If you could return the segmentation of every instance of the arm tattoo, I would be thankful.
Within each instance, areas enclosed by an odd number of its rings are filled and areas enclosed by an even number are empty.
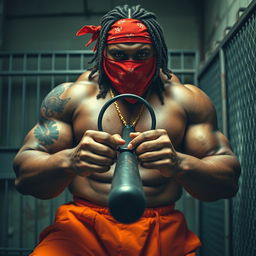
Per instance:
[[[63,86],[58,86],[47,95],[42,104],[41,108],[44,112],[47,118],[48,117],[52,117],[54,114],[54,112],[58,113],[62,113],[64,110],[65,105],[68,103],[71,98],[60,99],[60,95],[65,91],[65,87],[62,85]]]
[[[34,133],[35,137],[44,145],[49,145],[54,143],[54,140],[57,140],[59,136],[59,132],[55,121],[42,118],[38,126],[35,128]]]

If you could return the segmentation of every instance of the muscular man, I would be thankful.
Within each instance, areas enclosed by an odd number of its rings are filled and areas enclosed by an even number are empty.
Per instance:
[[[61,84],[48,94],[42,103],[40,120],[25,138],[25,142],[15,158],[14,167],[17,177],[15,183],[18,190],[24,194],[29,194],[42,199],[49,199],[57,196],[68,186],[74,197],[74,201],[61,206],[57,211],[55,223],[42,232],[39,243],[32,256],[108,255],[179,256],[188,255],[192,256],[200,245],[199,239],[187,229],[182,213],[174,209],[174,204],[180,197],[183,188],[195,198],[205,201],[211,201],[234,196],[238,189],[238,180],[240,169],[239,162],[231,150],[227,139],[217,128],[215,109],[207,96],[195,86],[179,83],[177,78],[167,69],[168,55],[162,31],[153,14],[138,6],[132,7],[125,6],[115,8],[103,17],[100,26],[85,26],[77,34],[93,33],[91,42],[96,40],[95,65],[93,69],[82,74],[76,82]],[[137,222],[130,224],[118,223],[108,212],[107,203],[118,147],[125,143],[120,135],[124,124],[132,124],[135,128],[136,132],[130,134],[132,140],[129,145],[129,149],[134,149],[138,159],[141,177],[146,198],[147,208],[142,216]],[[132,93],[146,98],[154,108],[157,118],[157,129],[149,130],[151,120],[146,110],[134,99],[119,100],[108,109],[103,120],[104,132],[97,131],[97,116],[104,103],[115,94]]]

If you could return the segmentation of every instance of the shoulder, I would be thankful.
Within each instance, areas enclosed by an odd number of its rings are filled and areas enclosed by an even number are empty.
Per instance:
[[[208,122],[212,123],[216,123],[216,113],[215,108],[212,102],[208,96],[200,89],[196,86],[189,84],[172,83],[166,86],[166,90],[167,94],[181,106],[187,114],[189,119],[190,123],[204,123]]]
[[[81,79],[71,83],[64,83],[59,85],[54,88],[47,94],[42,103],[40,112],[41,112],[42,117],[48,118],[52,118],[62,120],[66,120],[71,118],[72,114],[80,103],[87,98],[95,97],[98,93],[98,87],[96,83],[92,81],[84,80],[86,79]]]

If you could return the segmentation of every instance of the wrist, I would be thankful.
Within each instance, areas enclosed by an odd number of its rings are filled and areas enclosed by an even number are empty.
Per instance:
[[[64,172],[68,174],[74,174],[75,176],[75,173],[71,159],[72,151],[72,149],[66,149],[61,151],[60,151],[56,153],[55,158],[56,156],[55,160],[58,165],[59,169],[60,169]]]
[[[179,178],[183,177],[184,175],[188,174],[191,169],[192,168],[191,163],[192,162],[194,157],[193,157],[189,155],[177,152],[178,161],[177,166],[178,166],[178,170],[176,174],[176,177]]]

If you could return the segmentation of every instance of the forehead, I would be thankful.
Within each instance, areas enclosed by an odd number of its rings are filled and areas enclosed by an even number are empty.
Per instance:
[[[152,50],[154,49],[152,44],[138,43],[120,43],[118,44],[108,44],[107,47],[108,50],[116,49],[117,50],[125,50],[123,51],[130,50],[141,50],[143,49]]]

